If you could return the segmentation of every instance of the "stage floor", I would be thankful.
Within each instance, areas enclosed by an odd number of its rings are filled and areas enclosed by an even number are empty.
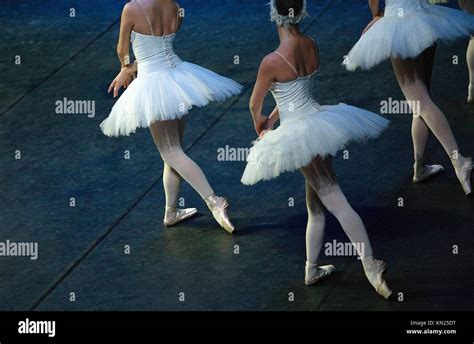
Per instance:
[[[306,207],[303,178],[298,173],[286,174],[276,180],[249,187],[239,184],[245,161],[221,161],[218,156],[219,149],[247,148],[255,138],[248,103],[260,59],[278,45],[275,27],[269,22],[266,1],[242,0],[181,1],[188,15],[176,42],[176,52],[184,59],[233,78],[245,86],[243,94],[226,102],[192,110],[188,117],[185,144],[186,152],[201,165],[216,192],[228,198],[237,232],[232,237],[218,227],[197,194],[187,184],[181,188],[184,205],[199,207],[200,215],[174,228],[163,228],[162,162],[147,129],[127,138],[113,139],[103,136],[98,125],[108,114],[115,100],[105,91],[120,67],[115,52],[121,6],[116,0],[76,1],[74,18],[69,17],[71,6],[47,0],[39,10],[35,1],[11,1],[0,9],[5,33],[1,42],[0,66],[2,71],[0,99],[0,242],[38,242],[37,260],[26,257],[0,257],[0,310],[220,310],[335,311],[474,310],[474,272],[473,199],[465,197],[452,169],[422,185],[412,185],[412,152],[409,115],[386,115],[393,123],[380,139],[349,147],[350,159],[335,158],[335,167],[346,196],[365,221],[377,254],[390,265],[387,277],[399,300],[389,303],[378,296],[366,280],[360,263],[355,257],[323,257],[321,261],[335,263],[338,273],[313,288],[304,285]],[[301,28],[318,41],[322,63],[315,86],[315,96],[321,104],[347,103],[379,113],[381,100],[403,99],[388,61],[369,72],[347,72],[340,64],[369,20],[367,1],[309,0],[310,17]],[[466,155],[474,155],[474,108],[465,104],[468,80],[464,54],[468,43],[463,41],[450,46],[438,46],[432,95],[448,118]],[[64,99],[95,101],[95,116],[56,114],[55,103]],[[449,160],[433,137],[428,148],[428,162],[449,165]],[[336,220],[328,215],[327,240],[347,240]],[[21,57],[21,65],[14,65],[17,54]],[[452,64],[457,55],[460,64]]]

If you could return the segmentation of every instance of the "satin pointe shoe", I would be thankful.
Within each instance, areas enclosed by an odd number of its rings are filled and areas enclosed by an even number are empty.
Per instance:
[[[435,175],[442,173],[444,171],[444,167],[441,165],[423,165],[423,162],[415,162],[414,167],[414,173],[413,182],[416,183],[420,183]]]
[[[392,290],[388,286],[383,276],[387,269],[386,265],[383,261],[374,259],[373,258],[363,259],[363,266],[365,274],[370,283],[374,288],[378,294],[388,300],[392,294]]]
[[[208,198],[205,201],[208,207],[212,213],[215,219],[224,230],[231,234],[234,232],[235,228],[231,222],[228,215],[227,210],[229,206],[229,202],[224,198],[213,195]]]
[[[197,213],[197,209],[196,208],[192,208],[180,209],[170,207],[166,207],[165,210],[164,224],[166,227],[170,227],[176,225],[176,224],[185,220],[188,219],[193,216]]]
[[[471,178],[473,165],[472,167],[472,158],[466,158],[462,157],[461,159],[462,159],[460,167],[456,168],[455,169],[457,177],[460,182],[463,189],[466,195],[470,195],[472,193]]]
[[[305,285],[310,286],[311,286],[315,284],[319,281],[327,277],[336,271],[335,266],[331,265],[318,266],[313,264],[307,263],[306,262],[305,271]]]

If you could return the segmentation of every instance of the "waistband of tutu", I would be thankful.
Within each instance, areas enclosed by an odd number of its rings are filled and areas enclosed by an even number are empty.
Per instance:
[[[138,74],[141,75],[146,74],[163,71],[173,69],[180,65],[183,61],[176,56],[171,58],[150,61],[138,62]]]

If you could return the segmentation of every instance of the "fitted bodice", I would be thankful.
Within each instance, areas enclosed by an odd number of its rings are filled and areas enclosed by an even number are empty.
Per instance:
[[[304,77],[300,77],[294,80],[287,82],[274,82],[270,90],[277,104],[279,111],[281,122],[307,115],[318,110],[320,106],[314,99],[312,95],[313,85],[313,79],[316,74],[316,71],[310,75]]]
[[[173,44],[176,34],[164,35],[158,36],[141,34],[132,30],[131,40],[133,51],[138,64],[138,74],[145,74],[171,68],[175,68],[178,64],[182,62],[180,58],[174,53]]]
[[[404,16],[406,12],[416,11],[420,10],[429,5],[426,0],[386,0],[385,3],[386,7],[385,8],[385,16]]]

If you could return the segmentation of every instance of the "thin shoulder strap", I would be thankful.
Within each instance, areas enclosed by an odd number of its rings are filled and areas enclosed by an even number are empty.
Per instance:
[[[279,52],[277,51],[273,51],[284,60],[296,75],[298,78],[299,76],[299,74],[297,70],[286,57]]]
[[[177,32],[179,24],[180,16],[180,12],[181,8],[178,2],[175,1],[175,3],[177,7],[177,15],[175,29],[174,31]]]
[[[132,0],[133,3],[137,4],[137,5],[141,11],[145,18],[148,24],[151,34],[152,35],[154,36],[153,28],[150,20],[146,14],[145,10],[144,9],[141,4],[140,4],[138,0]]]
[[[313,42],[316,55],[316,57],[318,61],[317,70],[319,70],[319,50],[314,39],[311,36],[310,38]]]

